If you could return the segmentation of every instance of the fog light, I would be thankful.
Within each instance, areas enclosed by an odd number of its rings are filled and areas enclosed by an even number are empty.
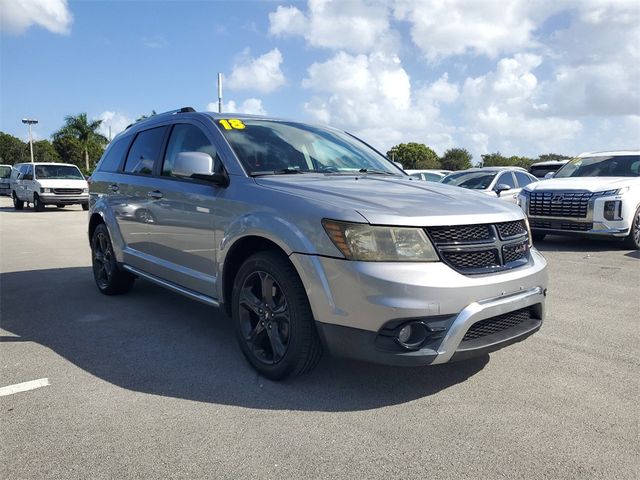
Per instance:
[[[619,199],[614,201],[606,201],[604,205],[604,218],[608,220],[622,220],[621,211],[622,203]]]
[[[404,348],[414,350],[420,348],[426,339],[428,334],[427,327],[423,324],[419,322],[413,322],[402,327],[398,332],[396,339],[397,343],[404,347]]]

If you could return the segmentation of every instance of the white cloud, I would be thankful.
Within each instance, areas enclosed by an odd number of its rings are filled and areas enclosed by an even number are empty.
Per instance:
[[[22,33],[32,26],[36,25],[46,29],[53,33],[62,34],[66,34],[70,33],[71,25],[73,21],[73,17],[68,7],[67,0],[0,0],[0,9],[2,13],[0,16],[0,31],[12,34],[18,34]]]
[[[355,53],[368,53],[374,50],[391,52],[396,49],[397,42],[397,36],[390,27],[389,18],[389,8],[386,3],[378,0],[356,0],[344,1],[308,0],[308,11],[304,13],[296,7],[288,7],[280,6],[273,12],[269,14],[270,26],[270,33],[276,36],[303,36],[310,46],[342,50]]]
[[[286,84],[285,78],[280,66],[283,62],[283,58],[279,49],[275,48],[261,56],[256,58],[249,57],[249,51],[245,50],[240,61],[235,64],[226,84],[229,89],[236,90],[253,90],[265,93],[269,93]]]
[[[259,115],[267,115],[267,112],[263,106],[261,99],[253,98],[248,98],[239,104],[232,100],[231,100],[226,103],[223,102],[223,112],[230,113],[241,113]],[[218,110],[218,106],[217,102],[212,102],[207,105],[206,110],[217,112]]]
[[[122,113],[107,110],[101,113],[97,118],[103,121],[97,131],[109,139],[109,127],[111,127],[111,138],[115,137],[119,133],[124,130],[127,126],[133,122],[133,119]]]
[[[303,86],[313,92],[313,96],[305,105],[305,110],[314,119],[353,132],[383,151],[396,143],[411,141],[425,142],[440,152],[452,145],[453,128],[440,122],[437,101],[450,99],[456,87],[448,83],[446,77],[416,92],[412,92],[411,79],[396,56],[379,53],[368,55],[351,55],[345,52],[339,52],[328,60],[312,64],[308,69],[308,75],[303,81]],[[445,89],[447,94],[441,94]]]

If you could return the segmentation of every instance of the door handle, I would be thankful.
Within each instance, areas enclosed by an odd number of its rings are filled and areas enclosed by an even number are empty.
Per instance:
[[[162,192],[158,191],[159,190],[155,190],[153,191],[149,191],[147,194],[148,197],[154,199],[161,199],[163,196]]]
[[[116,184],[112,184],[107,188],[113,192],[117,192],[119,190],[119,186]]]

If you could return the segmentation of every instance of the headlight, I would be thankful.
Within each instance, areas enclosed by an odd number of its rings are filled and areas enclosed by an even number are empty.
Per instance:
[[[83,188],[82,191],[82,193],[88,193],[89,189],[87,188]]]
[[[326,219],[321,222],[325,230],[335,245],[348,260],[371,261],[386,261],[429,262],[438,261],[438,257],[431,243],[424,230],[417,228],[382,226],[373,226],[365,224],[340,222]]]
[[[51,193],[51,188],[47,188],[41,187],[40,189],[41,193]]]

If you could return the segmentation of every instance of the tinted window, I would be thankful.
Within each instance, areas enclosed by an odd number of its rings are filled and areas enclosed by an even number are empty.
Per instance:
[[[556,173],[555,178],[584,177],[633,177],[640,176],[640,156],[636,155],[618,155],[620,156],[578,158],[572,160]]]
[[[474,171],[470,172],[462,172],[450,174],[443,179],[442,183],[459,186],[465,188],[483,190],[489,187],[496,175],[495,171],[491,172]]]
[[[551,172],[555,172],[560,169],[564,165],[557,165],[535,166],[530,167],[529,172],[533,175],[539,178],[545,178],[546,174]]]
[[[96,170],[111,172],[117,172],[126,153],[129,143],[130,137],[118,139],[109,147],[99,164]]]
[[[534,181],[530,176],[522,172],[516,172],[513,174],[515,174],[519,187],[523,187]]]
[[[511,188],[515,188],[515,182],[511,173],[512,172],[505,172],[500,175],[495,185],[500,185],[502,184],[507,185]]]
[[[153,173],[153,168],[155,163],[159,156],[166,127],[164,126],[143,131],[138,134],[135,139],[128,154],[125,166],[125,172],[132,173],[149,175]]]
[[[35,170],[37,179],[84,179],[84,177],[80,171],[76,166],[62,165],[36,165]]]
[[[162,171],[162,175],[167,176],[173,176],[173,168],[177,155],[182,152],[203,152],[209,154],[215,161],[217,157],[216,149],[202,131],[194,125],[186,124],[176,124],[172,130],[164,160]]]

